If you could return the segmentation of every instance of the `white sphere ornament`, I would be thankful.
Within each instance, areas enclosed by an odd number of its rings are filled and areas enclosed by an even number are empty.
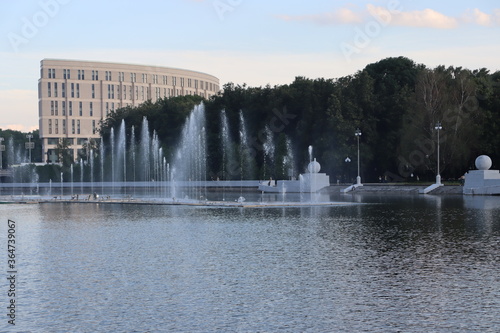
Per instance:
[[[490,169],[492,165],[492,161],[490,157],[486,155],[482,155],[478,157],[477,157],[475,161],[476,168],[479,170],[488,170]]]
[[[321,168],[320,164],[314,158],[314,161],[310,162],[307,168],[308,172],[311,173],[319,173],[319,172]]]

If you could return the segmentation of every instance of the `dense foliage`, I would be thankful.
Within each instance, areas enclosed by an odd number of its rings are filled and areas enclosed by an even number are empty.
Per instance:
[[[437,172],[437,134],[436,123],[441,122],[442,129],[439,133],[440,149],[440,170],[444,179],[457,179],[474,166],[474,159],[481,154],[488,154],[498,164],[500,159],[498,150],[500,118],[500,73],[489,74],[486,69],[472,71],[461,68],[439,66],[434,69],[429,69],[405,57],[385,59],[370,65],[356,74],[334,80],[297,78],[289,85],[255,88],[230,84],[224,85],[224,92],[207,103],[210,133],[215,133],[219,130],[218,117],[220,110],[225,110],[233,130],[239,131],[238,116],[241,109],[245,117],[250,135],[254,136],[258,153],[256,161],[261,170],[265,162],[261,147],[265,140],[260,134],[265,132],[265,127],[276,127],[273,132],[275,144],[283,133],[291,139],[301,172],[308,161],[307,148],[311,144],[314,148],[314,155],[321,163],[325,171],[335,180],[352,181],[356,172],[357,145],[354,133],[357,127],[363,132],[360,138],[362,178],[366,181],[377,181],[382,178],[392,181],[417,179],[432,180]],[[220,169],[219,159],[211,160],[212,171]],[[236,132],[231,134],[234,141],[239,140]],[[215,143],[210,151],[214,155],[217,151]],[[344,162],[350,156],[351,163]],[[274,174],[279,178],[284,175]]]

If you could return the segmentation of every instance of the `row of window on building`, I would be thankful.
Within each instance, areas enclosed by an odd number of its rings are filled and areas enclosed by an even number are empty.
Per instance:
[[[50,103],[50,116],[59,116],[59,104],[61,107],[61,116],[73,116],[73,101],[61,101],[61,104],[57,101],[52,100]],[[109,112],[115,110],[115,102],[105,102],[105,116],[108,116]],[[78,109],[77,114],[78,116],[82,117],[84,112],[83,113],[84,106],[83,102],[79,101],[77,105]],[[88,116],[93,117],[94,115],[94,103],[89,101],[89,109],[88,107],[89,112]]]
[[[48,82],[47,85],[47,97],[58,97],[59,93],[58,86],[58,82]],[[71,83],[70,87],[71,87],[70,94],[71,95],[67,97],[76,98],[80,98],[80,84],[78,83]],[[61,97],[65,98],[67,95],[66,89],[66,85],[65,83],[61,83]]]
[[[124,99],[137,100],[141,99],[144,100],[151,99],[149,87],[141,86],[135,86],[120,85],[116,85],[116,96],[115,93],[115,84],[107,84],[107,99],[114,99]],[[183,93],[182,89],[155,87],[155,96],[156,100],[165,97],[181,96]],[[75,98],[80,98],[80,83],[70,83],[70,92],[67,94],[65,83],[61,83],[61,97],[64,98],[68,97]],[[47,97],[51,98],[59,96],[58,82],[47,82]],[[96,98],[96,89],[95,84],[91,84],[91,98]],[[195,91],[184,90],[184,93],[188,95],[196,94]],[[206,97],[204,93],[199,93],[199,96]]]
[[[64,138],[66,139],[68,144],[70,145],[74,145],[76,140],[76,144],[78,145],[82,145],[86,144],[89,140],[88,138]],[[55,145],[59,144],[61,139],[60,137],[55,137],[57,138],[47,138],[47,144],[50,145]]]
[[[65,135],[70,134],[74,134],[78,135],[81,134],[81,121],[78,119],[71,119],[67,121],[64,119],[52,119],[48,119],[48,135],[57,134],[61,134]],[[97,132],[96,124],[96,120],[92,120],[92,134],[96,134]],[[70,128],[66,127],[69,122],[71,124]],[[58,130],[61,129],[61,132]]]
[[[142,73],[142,83],[147,83],[151,82],[154,84],[159,84],[177,86],[178,82],[181,87],[193,88],[196,89],[212,91],[218,91],[219,87],[215,84],[210,82],[195,79],[171,76],[154,74],[148,74]],[[91,70],[91,81],[99,81],[99,70]],[[56,79],[56,69],[51,68],[47,69],[49,79]],[[63,69],[63,79],[71,80],[71,69]],[[85,70],[77,70],[77,80],[85,80]],[[113,81],[112,71],[105,71],[105,81]],[[119,82],[125,82],[125,72],[117,72]],[[137,73],[130,73],[130,82],[135,83],[137,82]],[[40,76],[43,78],[43,68]],[[149,76],[151,77],[149,82]]]

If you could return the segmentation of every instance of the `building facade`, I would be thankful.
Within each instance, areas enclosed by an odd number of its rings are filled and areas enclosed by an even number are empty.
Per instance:
[[[48,163],[52,163],[58,160],[55,150],[57,145],[61,139],[67,139],[73,152],[73,156],[77,159],[77,153],[88,140],[99,138],[99,131],[100,121],[105,119],[111,111],[128,106],[137,106],[148,100],[155,102],[160,99],[186,95],[196,95],[207,98],[217,94],[220,88],[219,79],[211,75],[194,71],[172,68],[152,66],[97,62],[49,59],[41,60],[40,78],[38,85],[39,107],[39,127],[44,159]]]

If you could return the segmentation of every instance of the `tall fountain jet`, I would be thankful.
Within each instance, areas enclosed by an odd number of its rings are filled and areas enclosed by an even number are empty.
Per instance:
[[[111,128],[110,134],[110,138],[111,158],[111,180],[113,189],[114,189],[115,175],[116,168],[115,167],[115,139],[114,128]]]
[[[173,163],[172,169],[174,175],[172,180],[178,185],[185,185],[190,188],[188,196],[198,198],[205,196],[206,166],[206,161],[207,157],[206,150],[205,108],[202,103],[193,109],[182,130],[181,137]],[[176,189],[171,192],[177,192]]]
[[[273,138],[273,134],[270,128],[266,125],[265,129],[266,139],[263,145],[264,151],[264,164],[263,162],[264,170],[264,179],[268,179],[272,176],[273,172],[272,168],[274,167],[275,155],[275,146]],[[268,174],[265,174],[267,170]]]
[[[286,144],[287,154],[284,160],[283,161],[283,167],[288,175],[292,181],[294,176],[295,178],[295,160],[292,147],[291,139],[287,137],[286,140]]]
[[[116,147],[115,151],[116,153],[115,170],[116,168],[115,175],[115,181],[119,182],[126,181],[126,131],[125,122],[122,118],[118,133],[118,138],[116,141]]]
[[[228,121],[225,110],[221,110],[221,121],[222,129],[221,127],[222,145],[222,172],[221,177],[224,181],[230,179],[230,173],[233,157],[232,144],[230,138],[229,128]],[[224,185],[223,188],[223,196],[222,200],[225,201],[225,194],[226,190]]]
[[[136,180],[136,143],[135,132],[135,128],[136,127],[132,126],[131,131],[131,135],[129,151],[129,156],[131,156],[132,172],[131,170],[132,175],[131,180],[135,182]]]
[[[141,165],[140,165],[142,173],[141,172],[142,181],[150,181],[150,150],[151,142],[149,130],[149,124],[147,118],[143,117],[141,133],[140,147],[141,153],[140,157],[141,159]]]
[[[252,179],[254,176],[253,160],[250,151],[250,146],[248,140],[247,128],[246,127],[242,110],[241,109],[239,114],[240,118],[240,161],[241,179]]]
[[[234,167],[238,162],[235,158],[234,153],[234,149],[232,141],[230,135],[229,126],[227,116],[225,110],[222,110],[221,115],[221,122],[222,126],[221,130],[222,140],[223,155],[222,168],[223,166],[222,173],[222,178],[225,180],[229,180],[234,172]]]
[[[104,193],[104,158],[105,154],[104,141],[102,135],[100,140],[99,147],[100,161],[101,185],[101,193]]]

